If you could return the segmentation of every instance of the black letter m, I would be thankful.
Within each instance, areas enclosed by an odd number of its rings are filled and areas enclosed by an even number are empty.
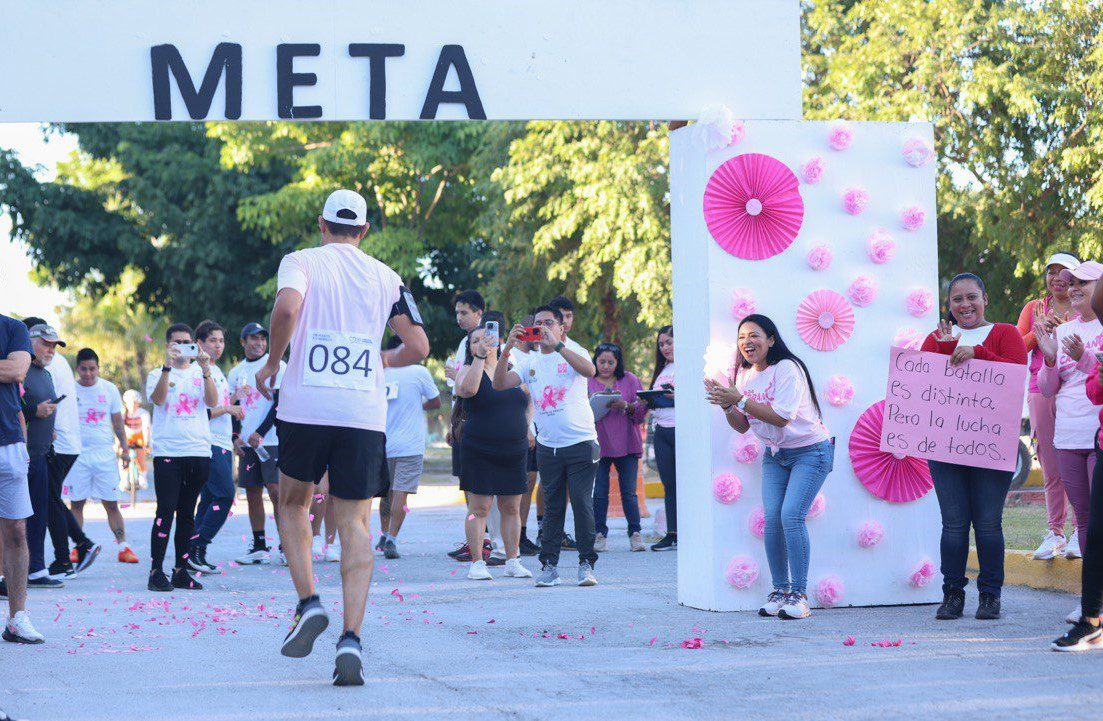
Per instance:
[[[197,92],[191,76],[178,50],[174,45],[166,44],[151,47],[152,80],[155,116],[156,120],[172,120],[172,106],[169,76],[170,71],[175,80],[191,120],[203,120],[207,118],[220,80],[224,72],[226,77],[224,118],[233,120],[240,119],[242,103],[242,45],[232,43],[220,43],[216,48]]]

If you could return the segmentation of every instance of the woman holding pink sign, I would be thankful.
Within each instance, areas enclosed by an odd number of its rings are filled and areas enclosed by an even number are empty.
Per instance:
[[[929,465],[942,517],[942,529],[940,545],[944,598],[936,613],[936,618],[946,620],[962,618],[964,610],[970,525],[974,529],[980,570],[977,583],[980,594],[976,619],[987,620],[999,618],[1001,593],[1004,580],[1004,560],[1005,546],[1002,525],[1003,508],[1014,472],[929,460]],[[950,281],[947,304],[951,321],[944,321],[924,341],[921,350],[949,355],[951,364],[959,365],[973,359],[1027,365],[1026,347],[1016,327],[1008,324],[990,322],[984,317],[988,299],[982,279],[973,273],[961,273]]]

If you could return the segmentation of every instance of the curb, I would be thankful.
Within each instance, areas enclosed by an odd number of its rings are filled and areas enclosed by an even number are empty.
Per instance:
[[[1016,585],[1046,590],[1054,590],[1077,594],[1081,592],[1081,571],[1082,563],[1080,559],[1070,560],[1062,557],[1049,560],[1034,560],[1030,551],[1007,550],[1005,554],[1005,584]],[[971,548],[968,563],[968,571],[972,574],[978,573],[979,567],[975,548]]]

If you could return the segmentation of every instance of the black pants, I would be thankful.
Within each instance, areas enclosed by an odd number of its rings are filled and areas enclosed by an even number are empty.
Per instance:
[[[152,570],[163,570],[163,564],[174,515],[176,520],[176,527],[174,539],[175,553],[175,568],[185,568],[185,556],[188,552],[194,532],[194,515],[199,494],[209,475],[210,457],[155,457],[153,465],[156,500],[156,515],[151,531]]]
[[[1097,617],[1103,614],[1103,452],[1096,448],[1097,455],[1095,469],[1093,474],[1089,516],[1090,520],[1086,542],[1082,550],[1083,557],[1082,568],[1082,614],[1087,617]]]
[[[70,454],[57,454],[51,450],[47,455],[49,478],[49,500],[50,512],[48,518],[48,530],[54,550],[55,561],[62,563],[69,563],[69,538],[76,545],[91,545],[90,541],[77,523],[75,518],[62,499],[62,492],[64,481],[78,456]]]
[[[667,529],[668,533],[677,533],[677,495],[675,449],[675,428],[656,426],[654,434],[654,447],[656,464],[664,490],[664,503]]]
[[[44,555],[44,545],[49,515],[49,486],[47,462],[44,456],[30,456],[28,472],[28,483],[33,515],[26,519],[26,535],[29,553],[28,575],[32,575],[46,570]]]
[[[537,444],[537,460],[541,482],[545,495],[545,512],[542,523],[540,560],[542,564],[558,565],[564,528],[567,499],[569,494],[574,517],[575,531],[579,561],[595,564],[599,556],[594,552],[595,528],[593,505],[595,473],[599,457],[598,444],[592,440],[563,448],[553,449]]]

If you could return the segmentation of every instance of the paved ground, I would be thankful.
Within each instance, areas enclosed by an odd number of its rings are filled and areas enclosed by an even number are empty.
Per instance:
[[[145,567],[123,566],[106,556],[63,590],[33,593],[32,614],[49,643],[34,648],[0,644],[0,708],[17,718],[44,721],[348,719],[672,719],[741,718],[888,719],[903,718],[1098,719],[1103,655],[1064,656],[1046,650],[1074,602],[1069,595],[1008,588],[1003,621],[935,623],[932,606],[822,611],[806,622],[782,622],[745,614],[715,614],[679,607],[674,598],[674,554],[630,554],[621,531],[598,565],[599,587],[535,589],[530,582],[503,578],[485,584],[466,580],[463,567],[443,557],[458,537],[465,511],[456,506],[415,508],[405,529],[401,561],[378,560],[373,602],[364,630],[368,685],[357,689],[334,689],[329,683],[336,632],[333,625],[307,660],[284,659],[278,652],[294,599],[285,568],[228,567],[201,592],[156,594],[145,591]],[[224,559],[240,552],[248,526],[242,513],[233,518],[209,556]],[[337,566],[318,566],[323,600],[337,612]],[[148,511],[130,509],[137,549],[143,557],[148,544]],[[106,538],[103,520],[88,521],[93,537]],[[560,570],[573,576],[576,560],[565,555]],[[900,647],[872,647],[871,642],[898,639]],[[683,640],[701,638],[700,649],[681,648]],[[854,647],[841,644],[847,634],[858,637]]]

